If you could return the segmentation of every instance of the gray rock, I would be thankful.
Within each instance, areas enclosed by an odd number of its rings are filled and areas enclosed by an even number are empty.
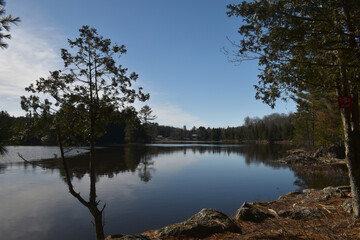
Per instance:
[[[293,210],[282,210],[278,212],[278,215],[282,217],[286,217],[297,220],[303,219],[301,220],[307,220],[315,218],[321,217],[322,213],[322,212],[320,209],[316,208],[310,208],[298,206],[295,206]]]
[[[304,189],[301,191],[305,194],[310,194],[314,192],[316,190],[312,189]]]
[[[349,186],[338,186],[337,189],[341,190],[341,191],[350,193],[351,191],[351,187]]]
[[[317,199],[313,200],[305,199],[303,200],[299,203],[304,204],[309,204],[320,201]]]
[[[352,203],[352,199],[351,198],[346,200],[345,200],[342,205],[342,206],[346,212],[350,213],[350,215],[353,211]]]
[[[329,200],[331,196],[331,194],[326,194],[324,195],[323,195],[319,197],[308,199],[301,200],[301,202],[299,203],[304,204],[309,204],[321,202]]]
[[[241,233],[241,229],[226,215],[218,210],[212,209],[202,209],[201,211],[193,216],[187,220],[183,222],[164,227],[156,231],[160,237],[173,236],[185,236],[203,238],[208,237],[216,233],[233,232],[237,233]]]
[[[343,198],[347,196],[346,195],[341,189],[342,188],[334,187],[327,187],[325,188],[321,191],[327,195],[331,196],[332,195],[334,196]]]
[[[291,216],[292,212],[293,211],[281,210],[278,212],[278,215],[281,217],[287,217]]]
[[[330,195],[326,195],[321,198],[320,197],[320,201],[326,201],[330,199]]]
[[[265,207],[275,202],[273,201],[254,201],[256,202],[252,202],[252,204],[260,205],[261,206],[265,206]]]
[[[276,217],[272,214],[264,212],[254,206],[253,204],[245,202],[237,211],[235,218],[239,220],[246,221],[257,222],[261,222],[268,218],[272,218]]]
[[[345,147],[343,143],[344,142],[337,144],[336,144],[326,147],[320,147],[315,151],[314,156],[315,158],[322,157],[328,157],[332,158],[345,159]]]
[[[298,190],[294,191],[293,191],[286,194],[287,195],[299,195],[303,193],[302,191]]]
[[[315,218],[321,217],[322,213],[322,212],[320,209],[316,208],[312,208],[297,206],[295,206],[294,209],[289,216],[290,218],[295,219],[303,219],[307,220]]]
[[[152,240],[148,237],[143,235],[125,235],[120,234],[116,235],[112,235],[106,238],[106,240]]]
[[[317,159],[311,156],[303,155],[291,155],[284,158],[279,159],[278,162],[281,164],[296,164],[311,165],[317,163],[318,161]]]

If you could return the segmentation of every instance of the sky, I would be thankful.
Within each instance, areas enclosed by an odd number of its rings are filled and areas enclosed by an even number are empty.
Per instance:
[[[59,52],[61,48],[68,48],[67,39],[73,40],[79,36],[78,30],[84,25],[96,28],[99,34],[105,38],[110,38],[112,42],[125,45],[128,52],[118,61],[125,67],[139,75],[137,86],[142,86],[145,92],[150,93],[150,100],[145,103],[152,108],[157,117],[155,121],[162,125],[191,128],[200,126],[211,127],[233,127],[242,125],[245,117],[261,117],[273,113],[287,113],[296,111],[295,103],[278,101],[274,110],[256,98],[253,85],[257,83],[260,72],[256,61],[250,61],[235,65],[221,49],[236,50],[227,39],[237,42],[241,38],[237,31],[242,22],[240,18],[227,18],[226,4],[240,2],[233,0],[105,0],[100,1],[90,0],[64,0],[60,1],[38,0],[6,0],[6,13],[21,17],[21,23],[11,28],[12,39],[5,41],[10,45],[6,50],[0,50],[0,110],[6,110],[10,115],[19,116],[26,115],[20,106],[20,96],[26,95],[25,87],[42,77],[47,77],[50,71],[64,68]],[[140,109],[144,103],[135,103],[135,108]]]

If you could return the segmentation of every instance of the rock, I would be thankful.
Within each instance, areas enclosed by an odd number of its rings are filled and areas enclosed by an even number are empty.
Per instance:
[[[303,154],[293,154],[286,157],[282,158],[278,160],[277,161],[282,164],[295,164],[308,165],[312,165],[317,163],[318,162],[317,158],[315,158],[306,153],[301,153]]]
[[[148,237],[143,235],[124,235],[118,234],[120,235],[112,235],[106,238],[105,240],[152,240]]]
[[[293,150],[288,150],[287,153],[291,155],[297,155],[306,154],[306,151],[303,149],[291,149]]]
[[[327,147],[323,146],[324,147],[319,147],[315,152],[313,156],[316,158],[321,157],[336,158],[341,159],[345,159],[345,147],[343,141],[342,143],[336,144],[331,145]]]
[[[299,203],[304,204],[310,204],[316,202],[320,201],[318,200],[320,199],[314,199],[312,200],[306,199],[303,200]]]
[[[329,195],[329,197],[332,195],[342,198],[346,197],[346,195],[340,188],[336,187],[327,187],[325,188],[321,191],[327,195]]]
[[[266,206],[265,207],[275,202],[273,201],[255,201],[257,202],[252,202],[252,206],[254,204],[262,206]]]
[[[293,210],[294,211],[291,211],[288,217],[292,218],[293,219],[303,219],[307,220],[315,218],[321,217],[322,213],[322,212],[320,209],[316,208],[312,208],[297,206],[295,206]]]
[[[344,192],[350,193],[351,191],[351,187],[349,186],[341,186],[337,187],[338,189]]]
[[[298,198],[302,197],[303,191],[299,190],[295,190],[295,191],[290,192],[284,195],[279,196],[278,200],[285,198],[286,198],[291,195],[294,195],[298,197],[296,198]]]
[[[281,209],[278,213],[278,216],[283,217],[289,217],[292,213],[292,211],[282,210]]]
[[[235,218],[238,220],[256,222],[261,222],[268,218],[272,218],[276,217],[272,214],[262,211],[254,206],[253,204],[245,202],[237,211]]]
[[[321,199],[320,197],[320,201],[326,201],[330,199],[330,196],[328,195],[323,196]]]
[[[352,203],[352,199],[348,199],[344,201],[342,205],[342,206],[346,212],[347,212],[351,214],[353,211]]]
[[[286,194],[287,195],[298,195],[304,193],[302,191],[298,190],[294,191],[293,191]]]
[[[304,189],[303,188],[302,193],[306,194],[310,194],[314,192],[316,190],[312,189]]]
[[[311,204],[320,202],[324,201],[328,201],[329,200],[331,195],[330,194],[326,194],[318,197],[314,197],[309,199],[305,199],[301,200],[301,202],[299,203],[304,204]]]
[[[196,238],[203,238],[208,237],[216,233],[233,232],[237,233],[241,233],[241,229],[226,215],[218,210],[212,209],[202,209],[201,211],[193,216],[187,220],[183,222],[171,225],[157,230],[159,237],[176,236],[187,236]]]

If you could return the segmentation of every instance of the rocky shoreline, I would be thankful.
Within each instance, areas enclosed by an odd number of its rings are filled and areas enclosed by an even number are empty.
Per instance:
[[[107,240],[149,240],[162,239],[166,240],[183,239],[204,239],[208,240],[223,239],[338,239],[359,239],[360,223],[353,223],[351,212],[352,212],[350,192],[350,186],[341,186],[337,187],[328,187],[321,190],[307,189],[300,191],[296,191],[280,196],[278,200],[265,202],[254,202],[244,203],[238,210],[235,216],[231,218],[217,210],[213,209],[204,209],[183,222],[170,225],[160,229],[145,232],[139,235],[113,235],[108,237]]]
[[[298,165],[309,166],[307,165],[315,166],[338,165],[346,165],[345,156],[345,151],[342,146],[333,145],[326,148],[319,148],[315,151],[307,151],[303,149],[295,149],[287,151],[287,156],[279,159],[273,161],[284,165]]]
[[[150,240],[161,239],[165,240],[186,239],[204,239],[208,240],[225,239],[360,239],[360,223],[352,221],[351,190],[349,186],[340,186],[338,187],[327,187],[321,190],[309,189],[305,189],[301,191],[296,191],[280,196],[278,200],[265,202],[245,202],[237,211],[235,216],[229,217],[220,211],[213,209],[203,209],[199,212],[183,222],[174,224],[155,230],[145,232],[139,235],[112,235],[105,239],[110,240]],[[340,150],[336,149],[332,152],[327,149],[315,152],[309,152],[302,150],[292,150],[287,157],[277,160],[277,164],[285,164],[293,167],[297,166],[332,165],[337,164],[342,165],[346,164],[344,159],[341,159],[341,149]]]

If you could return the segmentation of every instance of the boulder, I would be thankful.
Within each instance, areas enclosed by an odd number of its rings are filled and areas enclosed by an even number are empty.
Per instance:
[[[322,190],[322,192],[329,196],[332,196],[333,195],[337,197],[344,198],[346,197],[346,194],[340,189],[342,188],[337,187],[333,187],[329,186],[331,187],[327,187]]]
[[[278,160],[277,161],[281,164],[293,164],[308,165],[312,165],[318,163],[318,159],[314,157],[309,155],[308,153],[303,153],[305,154],[296,154],[287,156]]]
[[[314,156],[315,158],[322,157],[336,158],[341,159],[345,159],[345,147],[343,142],[340,143],[327,146],[320,147],[315,151]]]
[[[311,194],[315,192],[317,190],[313,189],[303,189],[302,192],[304,194]]]
[[[350,199],[345,200],[342,205],[342,206],[346,212],[351,213],[349,214],[353,213],[352,201],[351,197]]]
[[[297,220],[308,220],[321,217],[322,213],[322,212],[320,209],[316,208],[311,208],[298,206],[294,206],[293,210],[286,210],[279,211],[278,215],[282,217],[286,217]]]
[[[125,235],[120,234],[116,235],[112,235],[106,238],[105,240],[152,240],[148,237],[143,235]]]
[[[202,209],[200,212],[194,215],[186,221],[179,223],[167,226],[156,231],[160,238],[162,237],[175,236],[185,236],[197,238],[203,238],[208,237],[216,233],[233,232],[237,233],[241,233],[241,229],[226,215],[218,210],[212,209]]]
[[[268,218],[273,218],[275,217],[273,214],[267,213],[255,207],[254,204],[245,202],[237,211],[235,218],[238,220],[256,222],[261,222]]]

